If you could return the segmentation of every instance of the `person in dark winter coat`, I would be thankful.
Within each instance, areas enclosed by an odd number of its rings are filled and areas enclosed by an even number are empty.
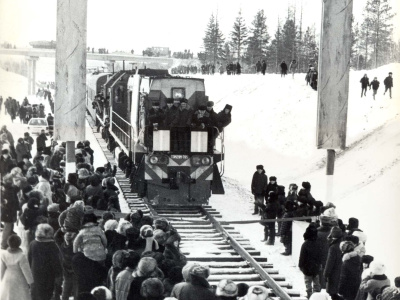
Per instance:
[[[205,266],[193,265],[189,270],[188,281],[184,283],[175,285],[171,293],[171,297],[174,297],[180,300],[203,300],[205,299],[212,300],[216,299],[214,293],[210,290],[210,286],[207,280],[210,274],[209,268]],[[183,277],[185,278],[185,274]]]
[[[116,300],[126,300],[128,296],[129,292],[130,286],[134,278],[132,275],[136,268],[140,260],[140,255],[132,250],[128,250],[129,255],[124,257],[124,264],[126,265],[125,269],[120,272],[117,276],[115,282],[115,296]]]
[[[262,220],[275,220],[277,216],[280,207],[279,204],[277,195],[274,191],[270,191],[268,196],[267,203],[264,207],[264,205],[261,206],[262,210]],[[269,222],[265,224],[263,224],[264,226],[264,240],[266,245],[274,245],[276,232],[275,231],[275,221],[273,222]]]
[[[72,267],[73,271],[76,276],[77,280],[77,287],[75,297],[82,293],[86,292],[90,292],[94,287],[105,285],[106,280],[108,271],[101,263],[92,260],[88,258],[81,252],[74,254],[72,261]]]
[[[197,130],[206,129],[210,124],[210,115],[206,110],[206,106],[204,105],[199,105],[198,110],[193,113],[191,123],[191,127]]]
[[[328,255],[329,249],[329,244],[328,237],[331,231],[332,227],[337,226],[337,218],[332,214],[328,213],[332,211],[327,211],[327,212],[320,216],[320,218],[321,226],[317,228],[318,232],[318,246],[320,247],[322,255],[322,267],[323,267],[319,274],[321,286],[324,290],[326,287],[326,281],[324,275],[323,268],[325,267]]]
[[[327,293],[331,296],[332,300],[337,300],[341,298],[338,296],[339,288],[340,277],[342,262],[342,254],[340,248],[340,243],[342,240],[343,232],[340,228],[335,226],[336,227],[332,227],[331,231],[328,237],[330,244],[326,264],[324,270],[324,276],[327,283],[326,288]]]
[[[222,111],[218,113],[217,118],[217,123],[216,127],[218,128],[219,132],[222,132],[223,129],[231,123],[231,118],[232,106],[228,104],[227,103],[225,107]]]
[[[30,198],[28,201],[27,207],[23,212],[20,218],[21,223],[24,225],[24,230],[27,230],[25,239],[24,244],[28,246],[33,239],[34,241],[36,229],[39,224],[38,217],[42,216],[44,215],[44,211],[39,209],[39,207],[40,201],[36,198]]]
[[[373,79],[370,84],[370,90],[372,86],[373,94],[373,98],[375,101],[375,96],[377,93],[377,89],[378,91],[380,83],[377,79],[377,77],[374,77],[374,81]]]
[[[29,154],[29,150],[27,144],[25,143],[23,138],[19,138],[18,141],[16,148],[16,155],[17,153],[16,161],[19,162],[23,161],[23,156],[27,154]]]
[[[369,78],[368,79],[367,74],[364,74],[364,75],[361,79],[360,81],[362,89],[361,94],[361,99],[363,95],[366,96],[366,92],[369,85],[370,85]]]
[[[343,254],[339,285],[339,294],[343,299],[348,300],[355,300],[361,281],[361,259],[359,255],[354,250],[355,246],[352,242],[348,241],[344,241],[340,243],[340,249]]]
[[[263,204],[264,204],[264,198],[266,190],[266,188],[268,184],[268,178],[265,172],[263,165],[257,165],[256,167],[256,171],[253,175],[251,186],[251,191],[254,196],[254,211],[253,215],[255,215],[259,213],[259,206]]]
[[[12,234],[14,228],[14,224],[17,220],[17,212],[20,208],[19,209],[19,204],[18,195],[20,188],[13,184],[13,178],[11,174],[7,174],[3,179],[3,185],[1,188],[1,221],[4,225],[2,234],[1,247],[3,249],[7,249],[8,246],[7,241],[8,237]]]
[[[305,240],[301,248],[299,260],[299,269],[303,272],[304,276],[305,283],[307,291],[307,297],[310,298],[311,294],[316,292],[320,292],[321,288],[319,276],[319,272],[322,267],[322,255],[321,250],[318,246],[318,232],[315,224],[311,223],[307,229],[303,236]]]
[[[56,281],[61,283],[62,273],[62,269],[59,250],[53,239],[54,232],[51,226],[47,224],[39,224],[35,234],[35,240],[30,245],[28,253],[28,260],[31,267],[34,282],[31,289],[32,300],[50,300],[53,295],[53,292]]]
[[[277,193],[278,186],[277,182],[277,178],[275,176],[271,176],[269,179],[269,182],[266,187],[265,194],[267,196],[270,194],[268,193],[272,191],[276,193]]]
[[[173,141],[173,147],[174,151],[187,151],[190,147],[189,143],[190,137],[190,133],[187,128],[190,127],[192,118],[193,110],[189,107],[187,98],[181,99],[181,103],[175,118],[172,122],[172,127],[178,127],[173,129],[171,132],[171,138]]]
[[[46,142],[47,138],[45,132],[45,130],[41,130],[41,132],[36,139],[36,144],[38,150],[40,148],[45,149],[46,147]]]
[[[9,171],[11,170],[9,170],[14,164],[14,162],[10,155],[10,154],[8,149],[3,149],[1,153],[2,153],[1,157],[0,158],[0,174],[3,179]]]
[[[283,221],[280,230],[280,238],[285,247],[285,251],[281,254],[286,256],[291,255],[292,251],[292,221]],[[293,211],[295,210],[296,204],[292,201],[286,201],[284,206],[285,208],[285,212],[283,216],[283,219],[288,218],[293,218],[294,216]]]
[[[384,81],[385,89],[384,96],[385,94],[389,89],[390,100],[392,98],[392,94],[391,89],[392,91],[393,83],[392,72],[389,72],[388,78],[387,76]]]
[[[262,69],[262,65],[260,61],[257,61],[256,66],[255,64],[256,73],[259,74],[260,73]]]
[[[281,77],[285,77],[287,73],[288,67],[286,63],[284,62],[286,61],[282,61],[281,65],[280,63],[281,73]]]
[[[168,259],[174,261],[175,265],[181,267],[183,267],[187,262],[187,258],[183,255],[179,249],[179,246],[180,238],[179,234],[175,233],[169,237],[165,243],[164,247],[164,252],[163,252],[165,259]]]
[[[161,280],[157,278],[149,278],[144,281],[143,282],[141,286],[140,295],[146,300],[163,300],[164,298],[164,286]]]
[[[368,294],[367,300],[373,300],[377,299],[373,295],[376,290],[380,289],[385,286],[390,286],[390,281],[385,274],[386,267],[385,266],[382,262],[376,261],[372,261],[369,268],[370,272],[370,275],[366,278],[365,279],[360,286],[365,288],[365,290]]]
[[[106,286],[108,287],[112,294],[114,300],[116,295],[115,290],[115,285],[116,279],[119,273],[125,269],[126,265],[126,260],[125,258],[129,256],[129,255],[128,251],[122,250],[118,250],[113,254],[112,261],[112,265],[109,269],[107,277],[107,281]]]
[[[149,278],[155,278],[161,272],[157,267],[157,263],[155,259],[150,257],[144,257],[140,259],[136,270],[132,273],[133,279],[131,283],[129,292],[127,300],[145,300],[145,298],[140,294],[141,286],[144,281]]]
[[[166,108],[164,110],[165,117],[164,122],[164,127],[169,129],[171,126],[174,119],[175,119],[178,112],[180,103],[179,99],[166,98],[167,105]]]
[[[262,61],[261,70],[261,71],[264,76],[266,71],[267,65],[266,63],[265,60]]]

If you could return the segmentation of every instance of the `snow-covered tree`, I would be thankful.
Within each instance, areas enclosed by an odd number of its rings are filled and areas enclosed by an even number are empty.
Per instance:
[[[207,61],[215,64],[217,60],[224,59],[224,42],[225,40],[221,31],[219,27],[219,23],[212,13],[203,40],[204,51]]]
[[[247,61],[252,65],[258,60],[265,59],[267,56],[268,44],[270,37],[267,30],[266,19],[265,15],[264,10],[259,10],[256,14],[252,23],[251,34],[249,37],[248,41],[247,54],[246,52]]]
[[[237,58],[239,62],[244,52],[244,48],[247,44],[248,35],[248,31],[244,20],[242,16],[241,10],[239,10],[238,16],[237,16],[233,26],[233,29],[230,34],[231,38],[231,40],[230,44],[232,48],[233,52],[237,53]]]

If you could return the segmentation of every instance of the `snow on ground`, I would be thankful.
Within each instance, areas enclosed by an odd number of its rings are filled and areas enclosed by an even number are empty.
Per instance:
[[[213,76],[196,75],[205,79],[206,93],[215,104],[215,109],[217,113],[227,104],[233,105],[232,122],[226,130],[225,135],[226,158],[225,185],[226,195],[212,197],[210,204],[221,212],[224,220],[258,219],[251,215],[253,209],[252,196],[249,191],[251,178],[257,164],[264,164],[268,176],[277,175],[279,184],[287,186],[293,182],[301,185],[302,180],[311,182],[314,197],[325,202],[325,161],[326,151],[316,149],[315,142],[316,125],[317,93],[305,84],[305,74],[296,74],[293,80],[289,74],[285,79],[276,74],[267,75]],[[339,215],[347,224],[348,217],[357,217],[360,221],[360,227],[368,234],[367,252],[383,260],[388,268],[387,274],[393,279],[400,268],[397,252],[399,247],[391,240],[400,233],[395,220],[399,211],[399,202],[396,196],[400,194],[400,187],[398,183],[400,153],[399,148],[400,123],[399,78],[400,64],[391,64],[374,70],[364,71],[351,71],[350,76],[350,85],[347,139],[348,150],[338,153],[335,169],[333,199]],[[280,256],[284,248],[277,238],[275,247],[267,246],[260,241],[263,236],[263,227],[258,224],[234,226],[258,249],[292,282],[295,290],[304,291],[303,277],[293,262],[296,258]],[[6,96],[11,95],[22,101],[27,89],[26,79],[17,75],[8,73],[0,69],[0,95]],[[376,75],[381,84],[376,100],[372,100],[372,91],[367,91],[367,97],[360,98],[360,80],[366,72],[371,80]],[[384,88],[383,81],[389,71],[394,73],[393,99],[383,95]],[[38,80],[47,76],[38,74]]]

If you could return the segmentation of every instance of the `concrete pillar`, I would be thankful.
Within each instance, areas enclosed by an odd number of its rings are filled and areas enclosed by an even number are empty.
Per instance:
[[[55,102],[54,139],[64,141],[81,141],[85,139],[86,70],[87,42],[87,0],[57,0],[57,7],[56,68],[55,81],[56,79]]]
[[[31,87],[32,77],[32,60],[29,56],[27,59],[28,71],[27,69],[28,85],[27,95],[30,95],[31,93],[31,89],[32,91]]]
[[[31,94],[36,94],[36,62],[38,59],[38,57],[31,57],[32,65],[32,81],[31,90]]]
[[[107,67],[109,73],[110,72],[114,73],[114,68],[115,60],[111,60],[105,63]]]

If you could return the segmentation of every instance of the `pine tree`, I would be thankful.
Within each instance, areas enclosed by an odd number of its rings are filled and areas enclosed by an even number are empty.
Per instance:
[[[365,17],[369,21],[365,24],[370,26],[370,40],[373,47],[373,60],[375,68],[376,68],[385,61],[384,56],[387,48],[390,47],[391,41],[391,37],[393,29],[393,24],[389,23],[394,16],[392,12],[392,7],[389,5],[388,0],[368,0],[365,9]]]
[[[231,43],[230,43],[233,49],[233,51],[237,53],[237,57],[238,61],[240,61],[244,51],[244,47],[246,46],[248,37],[248,31],[243,18],[241,14],[241,10],[239,10],[239,12],[233,26],[233,31],[231,31]]]
[[[215,66],[216,61],[220,59],[224,59],[225,56],[224,51],[224,38],[222,33],[219,27],[219,23],[212,13],[203,40],[204,53],[208,62],[212,62]]]
[[[297,48],[292,46],[296,44],[296,40],[297,34],[295,24],[293,19],[287,19],[282,29],[282,49],[283,53],[282,54],[283,60],[289,60],[294,59],[295,55],[295,48]]]
[[[257,60],[261,60],[267,57],[268,44],[270,37],[267,30],[266,17],[263,10],[259,10],[254,18],[252,23],[251,34],[248,41],[247,54],[247,60],[252,66]]]
[[[205,36],[203,39],[204,51],[204,57],[206,61],[210,60],[214,51],[213,50],[213,42],[215,34],[215,19],[213,14],[212,14],[207,25]]]
[[[303,43],[304,47],[304,51],[305,63],[310,64],[316,64],[318,61],[318,47],[315,36],[315,32],[314,28],[307,27],[306,31],[304,34]]]
[[[279,65],[282,59],[282,31],[279,18],[278,16],[278,24],[277,29],[275,33],[274,39],[271,42],[268,48],[268,56],[267,65],[272,67],[271,68],[274,72],[278,72]]]

